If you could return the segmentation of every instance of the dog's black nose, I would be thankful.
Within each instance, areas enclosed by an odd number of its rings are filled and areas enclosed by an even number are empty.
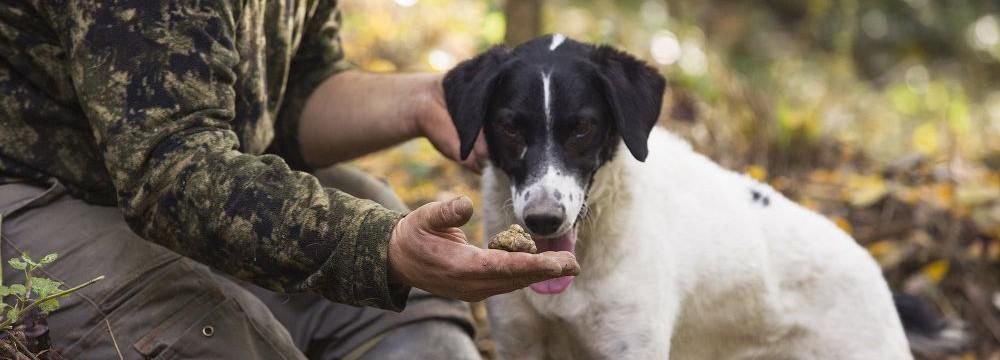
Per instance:
[[[525,218],[525,223],[531,232],[540,235],[548,235],[557,231],[562,224],[563,220],[563,217],[550,214],[537,214],[533,215],[527,215]]]

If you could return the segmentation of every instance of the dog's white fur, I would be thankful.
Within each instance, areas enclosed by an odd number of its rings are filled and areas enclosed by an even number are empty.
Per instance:
[[[566,36],[565,35],[556,33],[552,35],[552,41],[550,44],[549,49],[550,51],[554,51],[566,40]]]
[[[822,216],[796,205],[766,185],[722,168],[693,150],[685,141],[657,127],[649,137],[649,156],[645,164],[634,160],[624,146],[597,172],[587,200],[588,212],[580,225],[576,251],[582,270],[569,289],[559,295],[543,295],[524,289],[487,300],[493,331],[502,355],[509,359],[668,359],[910,359],[911,355],[888,288],[875,261],[855,241]],[[516,221],[510,206],[511,187],[504,171],[488,166],[483,177],[484,217],[487,239]],[[752,199],[752,189],[771,199],[768,206]]]

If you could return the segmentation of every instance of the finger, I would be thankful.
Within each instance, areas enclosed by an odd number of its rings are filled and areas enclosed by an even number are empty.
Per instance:
[[[410,215],[415,217],[419,224],[435,230],[444,230],[450,228],[461,226],[468,222],[472,215],[473,211],[473,205],[471,200],[466,196],[460,196],[446,202],[433,202],[423,205]]]
[[[485,165],[489,158],[487,144],[484,133],[480,132],[473,149],[476,171],[480,173],[482,169]]]
[[[528,276],[541,276],[542,280],[555,277],[575,275],[579,273],[579,266],[574,255],[568,252],[548,252],[540,254],[518,253],[512,253],[500,250],[484,249],[479,252],[479,268],[469,272],[469,278],[484,279],[509,279]]]
[[[560,264],[561,270],[561,276],[577,276],[580,272],[580,267],[574,254],[567,251],[559,251],[555,252],[544,252],[537,255],[548,257]]]
[[[461,161],[461,165],[468,170],[472,171],[472,172],[477,174],[481,174],[482,168],[481,162],[474,151],[469,157]]]
[[[485,137],[481,130],[474,144],[471,152],[467,159],[461,161],[462,165],[468,169],[478,174],[481,173],[488,159],[488,152]]]
[[[574,276],[578,274],[578,268],[572,268],[568,267],[563,269],[563,273],[558,275],[551,273],[538,273],[528,274],[506,278],[484,279],[475,281],[476,292],[486,294],[486,297],[509,292],[523,288],[535,283],[560,277],[567,276]],[[561,254],[553,253],[548,253],[542,256],[550,256],[570,259],[574,257],[566,251]]]
[[[432,107],[425,122],[432,125],[424,128],[425,136],[442,155],[455,161],[462,162],[460,158],[460,143],[456,128],[445,106],[442,104],[439,106]]]

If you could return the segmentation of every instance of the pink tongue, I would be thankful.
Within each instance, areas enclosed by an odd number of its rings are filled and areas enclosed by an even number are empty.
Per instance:
[[[542,294],[559,294],[568,288],[574,279],[574,276],[564,276],[536,283],[530,285],[530,288],[537,293]]]
[[[539,253],[550,251],[565,251],[574,252],[576,237],[576,230],[574,229],[559,237],[555,238],[543,239],[539,238],[534,240]],[[544,294],[557,294],[562,292],[568,288],[573,281],[574,276],[564,276],[536,283],[530,285],[530,288],[537,293]]]

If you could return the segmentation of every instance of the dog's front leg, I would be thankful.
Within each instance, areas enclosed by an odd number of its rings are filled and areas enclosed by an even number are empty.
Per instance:
[[[593,306],[592,311],[578,319],[574,327],[582,342],[580,346],[587,348],[593,359],[670,359],[671,342],[678,307],[676,303],[663,301],[657,303],[652,299],[639,299],[639,302],[617,302]]]
[[[544,320],[527,301],[521,291],[491,297],[487,300],[487,304],[491,330],[491,334],[497,345],[497,351],[500,359],[517,360],[523,359],[530,360],[538,360],[545,359],[546,347]]]

